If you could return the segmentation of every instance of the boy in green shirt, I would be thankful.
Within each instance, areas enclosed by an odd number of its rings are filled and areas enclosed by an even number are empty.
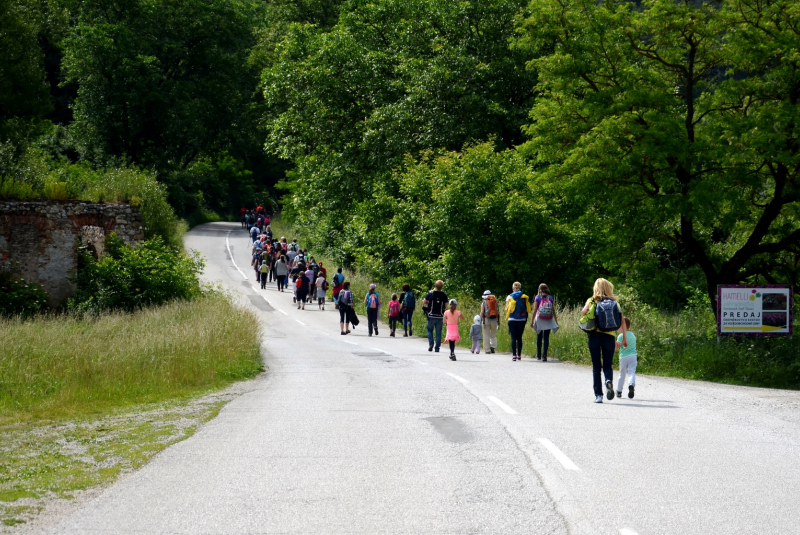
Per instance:
[[[626,378],[626,374],[630,376],[630,383],[628,389],[628,398],[634,398],[635,379],[635,375],[637,364],[637,344],[635,334],[630,331],[631,320],[627,317],[623,317],[622,320],[625,324],[627,331],[627,348],[622,347],[623,334],[617,336],[616,348],[620,351],[619,363],[620,369],[616,395],[620,399]]]

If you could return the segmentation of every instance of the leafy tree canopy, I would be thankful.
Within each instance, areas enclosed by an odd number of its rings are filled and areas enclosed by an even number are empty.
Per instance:
[[[670,255],[686,258],[702,270],[711,304],[715,303],[716,285],[758,278],[763,281],[796,281],[800,238],[797,222],[800,197],[800,145],[799,141],[800,53],[800,5],[790,0],[735,0],[712,2],[645,0],[639,5],[623,1],[537,0],[529,5],[530,15],[521,25],[517,48],[534,51],[554,45],[553,53],[533,60],[531,66],[539,71],[539,97],[533,107],[524,151],[540,168],[540,179],[563,184],[574,202],[588,207],[583,220],[602,228],[606,246],[596,248],[596,257],[612,270],[623,271],[652,261],[655,248],[663,248]]]

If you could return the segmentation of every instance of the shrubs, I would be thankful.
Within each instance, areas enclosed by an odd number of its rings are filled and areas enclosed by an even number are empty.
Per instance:
[[[26,317],[38,313],[43,310],[48,300],[48,296],[40,284],[29,282],[14,277],[14,273],[10,271],[0,271],[0,316],[9,316],[20,315]]]
[[[204,263],[197,252],[188,257],[166,245],[159,236],[136,246],[127,245],[113,233],[106,241],[106,254],[98,261],[85,248],[80,251],[77,281],[79,294],[69,302],[68,308],[78,312],[121,309],[131,311],[147,306],[163,304],[176,299],[193,299],[201,294],[197,276],[203,271]]]

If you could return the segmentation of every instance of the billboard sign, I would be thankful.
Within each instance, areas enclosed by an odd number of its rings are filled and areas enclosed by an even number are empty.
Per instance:
[[[743,285],[719,285],[718,290],[718,335],[792,336],[792,326],[793,294],[791,286],[782,285],[749,286]]]

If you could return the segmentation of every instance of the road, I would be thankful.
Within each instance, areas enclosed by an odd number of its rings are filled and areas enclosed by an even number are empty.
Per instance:
[[[53,533],[156,534],[378,533],[619,534],[800,534],[800,447],[800,393],[639,376],[636,397],[595,405],[589,368],[559,362],[511,361],[510,355],[474,355],[460,349],[458,362],[427,350],[427,341],[417,338],[366,337],[365,322],[348,337],[339,336],[338,312],[294,309],[290,293],[257,289],[249,262],[249,240],[237,224],[217,223],[197,227],[186,236],[186,244],[208,258],[205,279],[222,285],[233,297],[259,314],[268,369],[253,391],[234,400],[190,438],[165,450],[146,466],[116,484],[60,523]]]

